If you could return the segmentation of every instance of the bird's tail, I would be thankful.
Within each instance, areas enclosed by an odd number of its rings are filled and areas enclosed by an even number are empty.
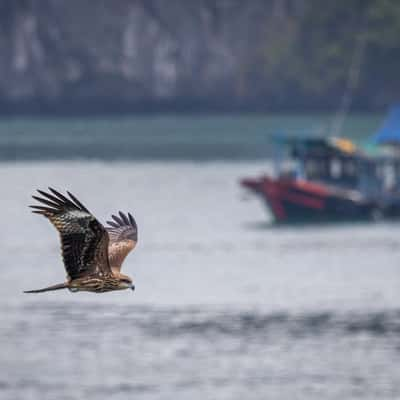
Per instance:
[[[58,284],[44,288],[40,289],[24,291],[24,293],[40,293],[44,292],[57,290],[69,288],[67,283],[60,283],[62,284]]]

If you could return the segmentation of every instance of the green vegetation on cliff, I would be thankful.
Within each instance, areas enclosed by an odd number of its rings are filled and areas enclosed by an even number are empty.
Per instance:
[[[333,110],[344,102],[358,110],[379,109],[399,99],[399,80],[396,73],[400,70],[400,3],[396,0],[345,0],[333,1],[311,0],[199,0],[195,1],[175,0],[98,0],[94,2],[47,0],[0,0],[0,110],[87,112],[169,109],[192,110],[299,110],[310,109]]]

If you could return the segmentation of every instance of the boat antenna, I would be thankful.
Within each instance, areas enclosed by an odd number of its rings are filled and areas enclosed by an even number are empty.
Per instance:
[[[344,92],[342,96],[339,108],[332,122],[331,133],[332,136],[340,136],[345,119],[348,114],[354,97],[354,93],[358,86],[362,63],[364,59],[367,42],[367,12],[365,12],[361,20],[359,32],[358,32],[355,43],[355,48],[350,65]]]

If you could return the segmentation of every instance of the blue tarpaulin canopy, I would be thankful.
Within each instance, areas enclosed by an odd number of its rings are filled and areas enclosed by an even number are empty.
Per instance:
[[[382,126],[378,131],[372,138],[372,141],[377,144],[393,144],[400,145],[400,104],[395,104],[397,105],[392,106]]]

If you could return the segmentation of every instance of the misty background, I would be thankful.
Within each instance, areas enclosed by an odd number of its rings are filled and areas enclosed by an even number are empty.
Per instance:
[[[400,6],[395,0],[353,0],[334,2],[314,0],[200,0],[196,1],[162,0],[67,1],[53,0],[1,0],[0,8],[0,113],[110,114],[115,112],[180,111],[335,111],[341,103],[351,103],[352,109],[360,111],[381,111],[389,104],[398,100],[400,59],[398,40],[400,33]]]

